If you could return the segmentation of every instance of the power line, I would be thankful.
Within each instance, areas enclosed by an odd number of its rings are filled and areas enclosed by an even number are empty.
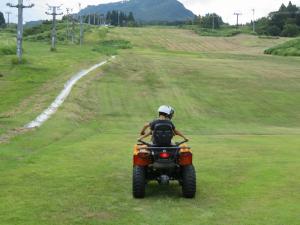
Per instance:
[[[57,13],[58,10],[62,10],[60,9],[61,5],[59,6],[52,6],[48,5],[50,11],[51,9],[52,11],[52,13],[46,12],[44,12],[48,15],[52,15],[53,18],[52,23],[51,41],[51,50],[56,50],[56,17],[57,15],[61,15],[64,13]]]
[[[9,7],[16,8],[18,9],[18,17],[17,34],[17,50],[18,62],[21,63],[22,63],[22,59],[23,51],[22,47],[23,37],[23,9],[26,8],[31,8],[35,5],[33,4],[27,5],[27,6],[23,4],[23,0],[18,0],[18,4],[16,5],[10,4],[12,3],[7,3],[8,8]]]

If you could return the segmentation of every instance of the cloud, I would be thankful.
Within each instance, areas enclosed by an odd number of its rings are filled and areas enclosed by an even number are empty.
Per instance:
[[[255,8],[255,17],[258,18],[265,16],[270,12],[278,9],[282,3],[288,4],[289,0],[253,0],[251,1],[239,0],[178,0],[185,5],[185,7],[197,14],[205,15],[206,13],[210,13],[215,12],[223,17],[223,20],[231,24],[235,24],[236,19],[233,12],[241,12],[242,15],[239,20],[243,23],[250,22],[253,16],[252,13],[252,9]],[[24,9],[24,20],[27,21],[42,19],[52,19],[44,13],[48,10],[46,4],[53,5],[58,5],[63,4],[64,12],[66,7],[74,8],[73,9],[76,13],[79,9],[78,3],[80,0],[76,1],[70,0],[24,0],[24,4],[34,3],[35,7],[31,9]],[[13,12],[12,21],[16,22],[17,10],[6,7],[6,1],[14,4],[17,3],[17,0],[1,0],[0,7],[1,11],[8,11],[8,10]],[[102,3],[115,2],[120,0],[89,0],[87,1],[82,1],[82,7],[86,7],[88,5],[97,5]],[[300,5],[300,0],[296,0],[292,3],[295,4]]]

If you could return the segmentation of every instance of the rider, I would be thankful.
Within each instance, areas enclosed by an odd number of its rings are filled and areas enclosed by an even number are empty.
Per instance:
[[[163,105],[159,107],[158,111],[159,115],[159,118],[149,123],[146,123],[142,129],[140,133],[141,137],[138,140],[138,141],[143,139],[151,135],[154,128],[157,123],[166,123],[171,125],[174,135],[177,135],[181,137],[186,141],[188,141],[188,139],[178,130],[175,127],[171,120],[175,112],[174,109],[170,106]],[[150,131],[146,133],[145,132],[149,127],[150,129]]]

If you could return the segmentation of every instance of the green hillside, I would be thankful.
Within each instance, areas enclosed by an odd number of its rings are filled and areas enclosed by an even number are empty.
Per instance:
[[[266,51],[265,49],[265,54],[279,55],[284,56],[300,56],[300,39],[293,39],[295,40],[291,40],[284,43],[268,49]]]
[[[288,39],[261,39],[254,36],[242,35],[231,37],[202,37],[190,30],[156,27],[141,28],[109,28],[105,31],[93,27],[85,36],[85,43],[81,48],[77,45],[58,45],[57,52],[49,52],[49,43],[25,41],[24,51],[28,63],[18,66],[11,64],[12,55],[0,55],[0,120],[0,200],[0,224],[46,224],[184,224],[297,224],[299,212],[300,118],[300,81],[300,58],[263,55],[264,49],[283,43]],[[174,122],[190,139],[197,175],[197,194],[195,199],[188,200],[181,197],[181,191],[177,182],[164,188],[154,183],[148,184],[146,198],[142,200],[133,199],[131,194],[132,150],[142,125],[156,116],[156,108],[162,104],[171,104],[176,110]],[[79,81],[66,101],[53,117],[40,128],[27,132],[17,129],[34,118],[53,101],[67,79],[75,73],[107,58],[107,53],[94,50],[115,41],[111,40],[118,40],[122,43],[129,43],[133,48],[118,50],[117,58]],[[1,38],[0,46],[6,45],[6,39]]]

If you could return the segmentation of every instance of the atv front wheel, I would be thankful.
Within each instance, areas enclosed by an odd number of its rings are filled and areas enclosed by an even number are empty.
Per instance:
[[[145,168],[140,166],[134,166],[133,169],[133,173],[132,188],[133,196],[136,198],[144,198],[145,194],[146,177],[145,174]]]
[[[196,190],[196,177],[195,170],[193,165],[190,165],[182,167],[182,193],[185,198],[194,198]]]

